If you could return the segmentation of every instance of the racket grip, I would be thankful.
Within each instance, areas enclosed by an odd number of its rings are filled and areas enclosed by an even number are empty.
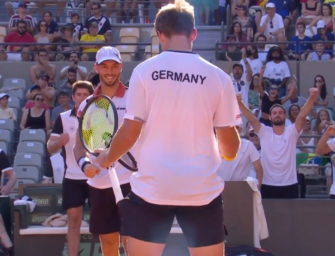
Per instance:
[[[117,203],[124,198],[122,192],[118,178],[116,174],[116,172],[114,168],[109,168],[108,172],[112,185],[112,187],[114,192],[116,203]]]

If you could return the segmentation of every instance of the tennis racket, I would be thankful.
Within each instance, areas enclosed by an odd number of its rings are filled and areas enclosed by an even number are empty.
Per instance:
[[[100,96],[93,97],[86,105],[79,119],[79,137],[86,151],[95,156],[97,156],[96,149],[107,149],[111,143],[112,139],[116,132],[118,127],[118,117],[116,108],[110,98],[104,95],[98,95]],[[117,202],[123,198],[118,179],[114,169],[109,167],[109,175]],[[137,170],[137,164],[133,156],[129,152],[118,161],[123,165],[130,170]]]

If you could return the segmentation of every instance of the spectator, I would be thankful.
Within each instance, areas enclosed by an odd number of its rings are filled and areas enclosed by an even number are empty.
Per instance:
[[[49,78],[49,82],[52,84],[54,82],[56,70],[56,66],[52,64],[49,63],[49,59],[48,52],[44,49],[40,49],[42,50],[38,51],[37,58],[37,64],[34,65],[30,67],[30,77],[33,83],[36,84],[40,73],[43,72],[47,74]]]
[[[98,34],[99,27],[98,23],[94,22],[91,22],[89,26],[89,32],[88,34],[84,34],[82,35],[80,41],[85,44],[82,44],[81,46],[83,53],[87,54],[88,55],[90,60],[94,60],[96,52],[103,46],[100,44],[94,44],[97,43],[103,43],[105,42],[105,38],[102,34]]]
[[[331,58],[330,54],[325,50],[325,45],[323,41],[319,40],[319,42],[315,44],[315,50],[309,53],[307,59],[305,60],[310,61],[321,61],[330,60]]]
[[[106,17],[108,18],[114,10],[120,9],[121,5],[121,2],[128,1],[126,0],[119,1],[111,0],[86,0],[86,15],[84,16],[88,17],[92,14],[91,13],[95,11],[96,5],[97,3],[100,7],[101,10],[101,3],[105,3],[106,5]],[[85,25],[86,27],[86,24]],[[87,27],[88,29],[88,26]]]
[[[54,104],[55,90],[52,85],[50,85],[49,75],[44,72],[40,72],[36,85],[38,85],[40,89],[40,92],[38,93],[42,94],[43,98],[43,102],[44,100],[46,104],[49,109],[52,109]],[[34,98],[36,94],[32,93],[29,89],[26,94],[26,98],[29,100]]]
[[[311,123],[310,118],[307,117],[305,122],[301,136],[299,137],[297,145],[300,152],[310,153],[314,153],[314,149],[316,144],[316,140],[315,136],[316,134],[311,128]]]
[[[77,38],[78,38],[79,41],[81,34],[81,33],[84,27],[82,23],[80,21],[80,17],[78,13],[72,13],[71,16],[71,23],[73,26],[73,36]]]
[[[8,107],[8,103],[9,95],[6,93],[0,93],[0,119],[11,119],[15,121],[17,120],[13,109]]]
[[[321,135],[326,132],[327,127],[331,125],[335,125],[335,123],[332,119],[330,113],[327,109],[323,108],[318,110],[316,121],[313,129],[317,134]]]
[[[17,30],[9,33],[4,39],[5,44],[6,43],[29,43],[26,45],[10,45],[9,47],[9,51],[13,53],[17,53],[21,52],[23,48],[28,48],[32,49],[33,48],[31,44],[35,42],[31,34],[27,32],[27,26],[25,21],[21,20],[20,20],[16,22],[17,28]],[[29,46],[30,43],[30,47]]]
[[[47,29],[48,33],[54,36],[55,37],[59,37],[59,31],[58,24],[57,22],[53,20],[53,16],[52,12],[48,11],[45,11],[42,16],[42,20],[44,20],[47,24]]]
[[[226,54],[226,60],[230,60],[231,59],[235,61],[239,60],[241,59],[241,55],[240,46],[234,43],[238,42],[237,41],[236,37],[233,35],[229,34],[223,44],[222,49],[225,50]]]
[[[266,6],[266,14],[262,16],[259,28],[258,33],[264,34],[267,38],[268,41],[275,42],[281,42],[285,41],[285,33],[283,19],[280,15],[276,13],[276,8],[274,3],[267,3]]]
[[[266,62],[268,51],[265,47],[267,40],[266,36],[263,34],[258,34],[255,40],[257,48],[258,54],[259,59],[264,63]]]
[[[69,58],[69,65],[66,66],[62,68],[59,74],[59,79],[62,80],[66,78],[68,69],[71,68],[73,68],[77,70],[77,80],[85,80],[87,76],[87,68],[84,66],[78,64],[80,59],[79,57],[79,53],[75,51],[72,51]]]
[[[320,74],[319,74],[314,77],[314,83],[313,87],[315,87],[319,89],[319,97],[315,103],[315,106],[320,107],[327,107],[328,105],[328,95],[326,82],[324,77]]]
[[[276,13],[277,13],[282,16],[283,20],[284,19],[287,17],[291,20],[295,17],[295,13],[296,7],[295,0],[284,0],[286,1],[280,0],[271,0],[267,2],[269,2],[273,3],[275,5],[276,9]]]
[[[251,110],[255,110],[257,111],[256,115],[257,115],[260,107],[260,94],[256,89],[259,83],[259,73],[253,74],[249,89],[248,98],[249,107]]]
[[[30,87],[26,93],[26,98],[27,100],[25,104],[23,109],[28,109],[34,106],[34,102],[33,99],[36,94],[40,94],[41,92],[41,86],[37,85],[34,85]],[[44,101],[43,100],[42,107],[44,109],[49,109],[47,105],[46,105]],[[40,79],[37,81],[44,81],[44,79]]]
[[[330,4],[323,3],[321,9],[321,15],[316,17],[310,24],[310,27],[316,26],[318,22],[322,20],[324,23],[326,32],[331,32],[331,33],[335,31],[335,25],[334,18],[332,12],[332,8]],[[317,27],[318,29],[318,26]]]
[[[288,79],[287,84],[287,88],[289,92],[290,90],[290,96],[286,102],[282,104],[286,111],[287,112],[289,112],[289,109],[292,104],[296,104],[297,105],[301,108],[306,102],[306,98],[302,96],[298,95],[298,93],[297,80],[293,77],[292,77]]]
[[[107,17],[103,15],[102,16],[101,5],[99,2],[94,2],[91,4],[92,16],[88,17],[85,23],[85,27],[84,30],[88,31],[90,27],[90,24],[93,23],[98,24],[97,33],[97,34],[102,35],[103,35],[111,30],[111,26],[109,21]]]
[[[301,1],[301,7],[302,5],[301,11],[301,15],[299,18],[299,22],[303,22],[305,25],[309,25],[316,17],[320,16],[321,12],[321,2],[318,0],[307,0],[304,2]]]
[[[34,35],[34,41],[39,44],[39,43],[44,44],[52,43],[53,39],[53,35],[48,33],[48,26],[45,20],[40,20],[37,25],[37,30],[39,32]],[[48,45],[36,45],[37,50],[45,49],[45,50],[49,51],[52,49],[52,45],[50,44]]]
[[[250,0],[232,0],[230,1],[231,3],[231,8],[232,16],[233,16],[237,15],[238,9],[237,11],[237,6],[244,6],[248,7],[250,3]]]
[[[12,167],[11,166],[8,158],[6,154],[3,150],[0,149],[0,176],[0,180],[5,180],[1,178],[2,175],[6,176],[7,182],[4,186],[0,185],[0,194],[3,196],[8,196],[10,193],[16,182],[17,178],[16,174]],[[5,225],[2,217],[0,213],[0,240],[2,244],[6,249],[6,250],[10,249],[13,245],[13,244],[9,237],[5,228]]]
[[[68,93],[64,91],[59,91],[56,98],[56,107],[52,109],[51,114],[51,126],[54,127],[55,122],[58,117],[60,113],[64,112],[72,108],[73,106],[73,104],[71,104],[71,97],[69,97]]]
[[[250,167],[253,165],[255,172],[256,170],[256,175],[258,183],[258,188],[260,189],[262,183],[263,171],[260,159],[260,155],[253,143],[245,138],[241,138],[240,148],[234,160],[230,161],[222,160],[221,164],[218,169],[218,173],[221,178],[225,181],[242,181],[246,180],[249,175],[250,177],[250,171],[251,171]],[[241,137],[242,127],[238,127],[237,129]]]
[[[325,28],[325,24],[323,20],[319,20],[317,24],[317,34],[312,37],[312,41],[318,41],[323,40],[321,41],[330,42],[325,44],[325,48],[328,53],[332,56],[332,43],[335,39],[335,37],[333,33],[329,32],[327,32]]]
[[[309,52],[312,48],[310,43],[311,39],[311,38],[305,35],[306,27],[306,25],[302,22],[298,22],[296,25],[296,30],[297,28],[298,35],[292,37],[289,46],[289,53],[288,55],[289,59],[300,60],[305,60]]]
[[[270,118],[270,110],[273,105],[278,104],[282,105],[283,104],[290,98],[293,90],[291,86],[289,93],[285,97],[279,98],[279,90],[277,85],[272,84],[269,89],[269,93],[266,92],[262,85],[263,85],[263,79],[264,69],[263,67],[260,73],[259,83],[257,87],[258,92],[260,93],[261,101],[261,113],[260,122],[268,126],[272,125]]]
[[[60,38],[59,36],[55,41],[55,42],[60,43],[56,46],[56,50],[57,54],[56,55],[56,59],[68,60],[71,52],[79,50],[79,48],[76,44],[80,41],[73,35],[74,29],[73,31],[73,26],[70,22],[69,24],[64,25],[61,30],[62,34]]]
[[[6,61],[8,58],[7,53],[5,48],[1,47],[0,48],[0,61]]]
[[[35,0],[36,5],[38,8],[41,14],[44,16],[45,12],[44,13],[44,8],[46,4],[55,4],[56,2],[57,7],[57,11],[56,18],[57,22],[60,22],[60,18],[62,15],[66,6],[67,2],[67,0]]]
[[[248,45],[246,48],[246,59],[248,63],[249,63],[251,68],[252,74],[253,75],[260,72],[263,65],[261,60],[258,57],[258,50],[256,46],[254,45]],[[247,71],[248,71],[244,63],[243,59],[239,62],[242,64],[244,72],[244,76],[247,75]]]
[[[13,1],[8,1],[4,2],[4,6],[6,7],[8,15],[11,16],[15,14],[14,11],[15,8],[15,12],[17,10],[20,3],[24,3],[28,4],[30,2],[28,1],[21,1],[23,2],[16,0],[11,0]]]
[[[267,127],[260,123],[258,120],[242,102],[239,98],[239,104],[241,112],[245,115],[253,127],[260,139],[261,145],[261,161],[263,169],[263,179],[261,193],[263,198],[298,198],[298,184],[296,168],[296,147],[299,135],[304,125],[305,120],[312,108],[317,97],[318,91],[316,88],[310,88],[309,93],[310,95],[306,103],[300,112],[294,124],[293,124],[285,128],[285,110],[280,104],[273,105],[270,111],[270,119],[274,127]]]
[[[213,8],[213,1],[195,0],[195,1],[193,0],[189,2],[191,2],[196,10],[197,10],[198,16],[197,18],[196,16],[196,21],[198,21],[199,25],[209,25],[210,23],[210,12]]]
[[[21,52],[21,60],[22,62],[31,61],[31,57],[30,52],[28,48],[23,48]]]
[[[235,36],[235,42],[239,43],[240,42],[247,42],[247,37],[243,35],[242,29],[242,25],[241,24],[239,21],[234,21],[232,25],[230,30],[230,34]],[[246,46],[244,45],[238,45],[238,48],[242,48]]]
[[[42,95],[43,94],[36,93],[33,99],[34,104],[33,107],[32,107],[28,109],[24,109],[23,112],[20,127],[22,129],[28,128],[29,129],[43,129],[47,132],[45,133],[48,134],[50,127],[50,114],[49,110],[45,110],[42,106],[44,99]]]
[[[24,20],[26,24],[27,32],[30,32],[28,33],[33,34],[34,29],[35,25],[34,22],[33,17],[27,14],[27,4],[24,2],[20,2],[18,5],[18,10],[17,14],[12,15],[9,20],[8,25],[8,31],[13,32],[13,31],[17,31],[17,24],[19,20]]]
[[[277,46],[272,46],[274,47],[271,47],[268,53],[266,62],[265,66],[264,77],[270,81],[270,83],[279,86],[280,93],[279,96],[282,97],[287,94],[286,93],[286,83],[289,78],[291,75],[288,64],[285,60],[283,52],[281,48]]]
[[[288,118],[286,120],[285,125],[287,126],[294,123],[295,122],[298,115],[301,109],[299,105],[295,104],[292,104],[289,108],[287,114],[288,112],[287,116]]]
[[[236,8],[236,15],[233,19],[233,22],[237,21],[241,24],[242,28],[243,35],[247,40],[248,41],[253,41],[254,34],[256,31],[256,25],[254,21],[248,14],[248,10],[247,6],[243,5],[237,5]]]
[[[64,92],[66,92],[71,99],[72,93],[72,86],[77,80],[77,69],[73,68],[69,68],[67,71],[67,79],[57,90],[58,93],[57,94],[61,91]],[[71,103],[73,103],[72,100]]]
[[[323,0],[323,3],[328,4],[332,7],[332,13],[334,17],[335,15],[335,0]]]

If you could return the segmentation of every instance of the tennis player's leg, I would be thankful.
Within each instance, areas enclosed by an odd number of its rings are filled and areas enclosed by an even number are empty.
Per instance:
[[[127,198],[119,202],[118,206],[121,219],[121,236],[127,236],[127,249],[130,255],[142,256],[155,255],[160,256],[163,252],[172,224],[174,216],[174,206],[165,206],[152,204],[145,201],[133,193],[131,192]]]
[[[77,256],[78,254],[80,242],[80,229],[82,218],[82,212],[85,201],[88,197],[88,186],[86,180],[78,180],[64,179],[63,184],[63,188],[62,192],[63,194],[63,202],[62,200],[63,208],[66,210],[68,218],[68,230],[67,234],[68,250],[68,256]]]
[[[119,237],[120,222],[114,195],[113,188],[101,189],[90,187],[90,202],[91,206],[90,225],[90,233],[99,235],[99,239],[101,244],[102,254],[106,256],[113,255],[119,255],[120,235]]]
[[[176,215],[177,220],[182,230],[187,242],[191,256],[199,256],[203,255],[220,256],[224,255],[224,235],[223,212],[223,203],[221,195],[220,195],[209,203],[209,204],[201,206],[181,206],[177,208]]]

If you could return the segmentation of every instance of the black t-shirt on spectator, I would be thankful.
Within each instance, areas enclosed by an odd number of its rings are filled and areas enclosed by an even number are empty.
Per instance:
[[[265,92],[262,98],[262,104],[261,109],[262,113],[270,114],[268,113],[270,113],[270,109],[273,105],[277,104],[281,104],[281,99],[275,99],[274,101],[270,101],[269,97]]]

